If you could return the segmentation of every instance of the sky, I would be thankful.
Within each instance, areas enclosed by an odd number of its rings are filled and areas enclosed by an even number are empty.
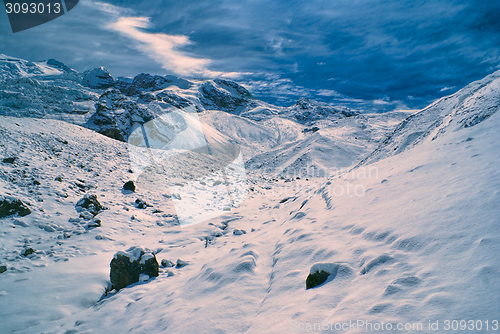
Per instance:
[[[398,109],[420,109],[440,97],[451,94],[469,83],[500,69],[500,1],[494,0],[310,0],[306,1],[286,0],[265,1],[261,0],[112,0],[104,2],[82,0],[75,8],[62,17],[38,27],[12,34],[5,11],[0,13],[0,53],[35,61],[54,58],[79,71],[101,66],[107,68],[114,77],[123,76],[132,77],[141,72],[176,75],[187,78],[207,79],[220,77],[236,81],[246,86],[257,98],[280,105],[292,105],[298,98],[305,97],[364,111],[382,112]]]

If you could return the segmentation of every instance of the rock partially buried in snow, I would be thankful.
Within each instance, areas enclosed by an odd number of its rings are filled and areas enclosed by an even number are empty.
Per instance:
[[[7,196],[0,196],[0,218],[18,214],[17,215],[21,217],[31,214],[31,210],[20,200],[13,197]]]
[[[27,248],[25,248],[21,253],[22,255],[26,257],[36,252],[35,251],[33,248],[29,247]]]
[[[99,202],[96,195],[95,194],[91,195],[87,194],[81,199],[77,202],[76,206],[76,210],[79,212],[87,211],[93,214],[94,216],[104,209],[104,208]]]
[[[176,265],[177,268],[181,268],[189,264],[189,263],[180,259],[178,259]]]
[[[150,277],[154,277],[159,275],[159,266],[154,253],[147,249],[139,247],[133,247],[124,252],[120,251],[115,254],[110,264],[110,279],[112,284],[112,288],[117,290],[117,291],[129,285],[140,281],[141,274],[148,275],[148,281]]]
[[[172,261],[165,259],[164,258],[161,262],[161,266],[165,268],[167,268],[174,267],[175,265]]]
[[[322,284],[326,281],[330,274],[330,273],[327,272],[323,270],[318,270],[313,273],[310,273],[306,279],[306,289],[309,289],[317,286]]]
[[[87,223],[86,228],[88,230],[99,227],[101,227],[101,220],[97,218],[95,218],[90,221],[90,222]]]
[[[7,271],[7,267],[3,265],[1,266],[0,267],[0,274],[6,272]]]
[[[348,265],[340,263],[316,263],[310,268],[310,273],[306,279],[306,290],[320,285],[326,282],[328,279],[333,280],[337,275],[342,276],[348,276],[352,274],[352,269]]]
[[[246,231],[245,230],[235,229],[233,231],[233,235],[237,235],[237,236],[241,235],[246,234]]]
[[[143,200],[138,198],[135,202],[135,206],[140,209],[144,209],[148,207],[152,207],[153,206],[147,203]]]

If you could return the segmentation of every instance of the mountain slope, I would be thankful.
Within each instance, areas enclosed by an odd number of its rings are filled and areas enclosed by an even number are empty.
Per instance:
[[[440,99],[429,106],[405,119],[381,144],[374,152],[364,159],[363,163],[370,163],[402,152],[413,147],[426,140],[434,140],[448,131],[456,131],[462,128],[474,126],[495,114],[500,108],[500,96],[499,92],[500,82],[500,70],[480,80],[472,83],[452,95]]]
[[[73,140],[59,158],[50,145],[44,154],[24,150],[17,168],[27,161],[48,175],[68,170],[67,180],[77,176],[73,167],[55,167],[73,156],[73,146],[83,155],[77,159],[88,162],[86,168],[96,169],[98,188],[91,191],[110,209],[102,212],[102,227],[63,240],[59,253],[74,252],[65,265],[64,277],[47,276],[49,270],[63,270],[44,253],[31,259],[15,258],[9,265],[18,261],[31,270],[20,273],[12,271],[0,275],[3,292],[0,296],[15,310],[28,302],[20,297],[30,289],[15,280],[28,278],[39,287],[54,286],[75,297],[74,301],[61,300],[52,302],[49,315],[40,305],[27,312],[10,312],[6,323],[21,333],[57,333],[80,332],[111,333],[274,333],[293,332],[318,323],[324,326],[360,321],[394,326],[388,332],[395,332],[397,324],[415,326],[419,333],[447,332],[445,320],[480,320],[484,328],[498,320],[500,233],[498,223],[500,142],[499,138],[500,114],[494,113],[482,122],[441,132],[434,140],[425,140],[411,149],[360,167],[341,177],[333,177],[325,184],[302,180],[286,183],[273,182],[272,189],[258,177],[252,180],[259,192],[251,195],[238,209],[198,225],[180,228],[152,211],[165,205],[162,194],[151,190],[139,189],[137,194],[122,193],[120,187],[127,174],[123,143],[80,129],[87,141]],[[89,307],[81,301],[85,291],[98,300],[95,286],[103,280],[113,253],[138,244],[157,250],[159,259],[180,259],[190,262],[183,268],[163,268],[159,277],[146,283],[139,283],[108,296]],[[47,179],[39,194],[23,191],[27,198],[41,197],[44,211],[30,217],[4,219],[0,229],[12,244],[3,246],[7,255],[11,249],[20,250],[23,234],[35,233],[41,242],[36,247],[49,249],[59,241],[53,233],[36,227],[34,221],[43,217],[62,225],[72,214],[74,203],[82,193],[71,195],[63,207],[49,195],[58,184]],[[9,134],[5,142],[10,154],[17,152],[16,138],[32,132],[34,138],[47,127],[27,119],[4,118],[1,123]],[[320,267],[333,271],[323,285],[306,290],[305,281],[312,267],[321,263]],[[89,159],[94,142],[118,159],[113,172],[105,173],[104,161]],[[82,264],[97,274],[90,281],[68,286],[63,283],[80,277]],[[467,117],[484,115],[483,99],[476,96]],[[131,204],[140,196],[155,208],[139,209]],[[448,124],[462,124],[463,114],[457,112]],[[4,179],[13,195],[21,186]],[[373,333],[364,326],[343,332]],[[438,331],[429,329],[429,321],[439,325]],[[29,227],[15,225],[15,219],[25,222]],[[50,156],[51,164],[47,167],[44,159]],[[63,305],[72,311],[63,314]],[[92,175],[75,169],[85,177]]]

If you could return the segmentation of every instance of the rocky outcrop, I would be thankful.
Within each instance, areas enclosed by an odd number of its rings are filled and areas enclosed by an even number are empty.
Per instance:
[[[359,115],[359,113],[343,107],[334,107],[324,103],[307,99],[308,98],[300,98],[293,106],[284,109],[279,113],[280,115],[296,121],[302,124],[308,124],[322,119],[343,118]]]
[[[115,85],[115,81],[108,71],[102,67],[98,67],[100,68],[95,68],[87,71],[83,73],[82,84],[87,87],[95,89],[106,89],[111,87]]]
[[[205,109],[221,110],[224,111],[239,114],[244,111],[256,106],[255,100],[248,90],[234,82],[218,79],[214,80],[210,80],[202,84],[199,89],[201,103]]]
[[[130,134],[134,128],[153,119],[155,115],[149,110],[132,101],[125,96],[117,89],[111,88],[101,95],[96,105],[96,112],[87,122],[86,126],[108,137],[121,141],[126,142]]]
[[[122,251],[115,254],[110,264],[110,280],[112,284],[112,289],[119,290],[131,284],[138,282],[142,275],[142,281],[159,275],[159,265],[154,253],[147,249],[139,247],[133,247],[124,252]],[[143,276],[145,275],[149,276],[146,278]]]

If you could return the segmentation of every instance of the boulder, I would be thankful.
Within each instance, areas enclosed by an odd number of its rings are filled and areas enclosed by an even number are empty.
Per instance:
[[[76,206],[75,206],[77,211],[80,212],[86,211],[91,212],[94,216],[98,214],[100,211],[104,210],[104,208],[99,202],[96,195],[94,193],[93,195],[87,194],[81,199],[77,202]]]
[[[347,264],[343,263],[316,263],[311,267],[310,272],[306,280],[306,289],[313,288],[322,284],[337,277],[347,277],[352,275],[353,271]]]
[[[0,267],[0,274],[5,272],[6,270],[7,272],[7,267],[3,265],[1,266]]]
[[[136,187],[133,181],[129,181],[127,182],[123,185],[123,189],[129,191],[135,192]]]
[[[133,283],[139,282],[141,275],[146,275],[150,277],[155,277],[159,275],[159,266],[155,254],[150,251],[150,250],[139,247],[133,247],[124,252],[122,251],[115,254],[110,264],[110,278],[112,285],[112,289],[116,289],[117,291]]]
[[[17,215],[21,217],[31,214],[31,210],[20,200],[13,197],[0,195],[0,218],[18,214]]]
[[[309,289],[317,286],[322,284],[326,281],[330,274],[331,273],[329,273],[325,271],[322,270],[318,271],[313,272],[315,273],[310,273],[306,279],[306,289]]]

